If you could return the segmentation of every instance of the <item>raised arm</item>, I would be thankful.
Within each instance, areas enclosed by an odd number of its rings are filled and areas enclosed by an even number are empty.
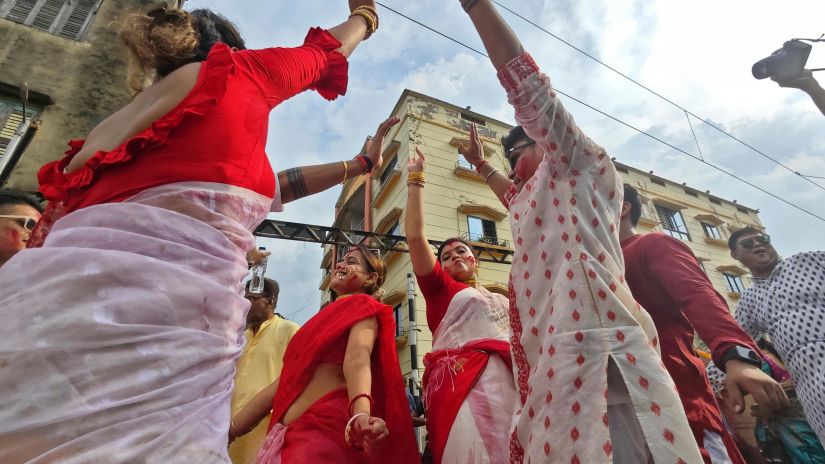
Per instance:
[[[356,157],[355,159],[324,164],[291,168],[278,173],[278,182],[280,189],[281,203],[286,203],[324,191],[349,179],[368,172],[370,166],[365,167],[363,162]],[[399,122],[399,118],[391,117],[380,124],[374,136],[368,143],[365,156],[372,164],[372,169],[379,169],[383,163],[382,154],[382,146],[385,138],[390,128]]]
[[[816,80],[810,70],[804,70],[803,75],[788,79],[781,79],[771,78],[782,87],[787,88],[795,88],[801,90],[809,95],[822,114],[825,115],[825,90]]]
[[[330,34],[342,43],[338,51],[348,58],[354,50],[366,37],[369,27],[366,19],[361,16],[350,16],[347,21],[329,29]],[[348,0],[350,12],[361,6],[370,7],[375,10],[375,2],[372,0]]]
[[[424,214],[423,209],[424,181],[412,181],[418,172],[422,177],[425,166],[425,158],[417,146],[414,154],[408,159],[407,168],[411,179],[408,183],[408,190],[407,203],[404,222],[406,236],[414,273],[419,276],[429,275],[433,270],[436,263],[436,258],[429,244],[424,231]]]
[[[513,181],[509,179],[506,175],[494,167],[484,159],[483,152],[483,143],[479,135],[477,125],[471,122],[469,133],[469,145],[459,144],[458,150],[470,164],[474,166],[477,171],[485,180],[488,186],[496,195],[501,202],[506,205],[508,202],[505,196],[508,189],[513,185]]]
[[[490,0],[480,0],[472,1],[462,0],[461,4],[469,4],[469,7],[465,7],[486,49],[493,65],[497,71],[503,68],[507,63],[521,55],[524,51],[522,44],[509,26],[499,14]]]
[[[236,438],[244,435],[256,427],[271,412],[273,399],[277,391],[279,378],[272,383],[257,394],[245,405],[243,409],[234,416],[230,422],[229,437],[229,444]]]
[[[545,157],[550,159],[549,167],[562,173],[579,173],[587,171],[598,173],[597,180],[612,185],[616,178],[612,175],[603,175],[608,171],[613,171],[612,164],[603,149],[583,134],[557,97],[548,77],[542,73],[530,55],[524,51],[518,39],[497,11],[490,0],[478,0],[465,2],[470,4],[468,13],[484,43],[493,64],[497,69],[499,79],[507,92],[508,100],[514,107],[516,121],[523,126],[526,134],[542,148]]]

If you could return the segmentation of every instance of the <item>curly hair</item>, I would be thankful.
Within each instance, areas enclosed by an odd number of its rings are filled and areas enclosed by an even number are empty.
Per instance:
[[[128,78],[128,86],[139,93],[150,85],[158,77],[164,77],[185,64],[204,61],[212,47],[220,41],[236,49],[245,49],[245,44],[235,25],[226,18],[207,9],[201,9],[188,12],[178,9],[156,8],[146,12],[129,12],[121,21],[120,37],[129,51],[130,60]]]

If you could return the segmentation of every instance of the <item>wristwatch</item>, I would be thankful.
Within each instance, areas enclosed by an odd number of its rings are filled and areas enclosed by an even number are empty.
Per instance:
[[[754,365],[761,368],[762,362],[761,356],[753,350],[749,348],[741,346],[736,346],[730,349],[725,352],[720,361],[722,366],[717,366],[724,371],[727,362],[734,359],[737,360]]]

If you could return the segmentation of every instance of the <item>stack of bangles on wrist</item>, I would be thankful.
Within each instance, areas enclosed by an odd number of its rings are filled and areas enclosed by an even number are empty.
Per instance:
[[[408,175],[407,185],[409,186],[414,185],[419,187],[424,188],[425,181],[424,172],[409,172]]]
[[[364,173],[370,173],[373,171],[374,165],[371,159],[363,155],[358,155],[355,159],[359,161],[361,163],[363,170],[364,168]]]
[[[477,1],[478,0],[460,0],[461,5],[463,9],[464,9],[466,13],[469,13],[470,9],[474,6]]]
[[[364,40],[369,39],[372,34],[377,31],[379,24],[379,18],[377,12],[373,7],[363,5],[354,9],[351,13],[349,17],[358,16],[362,17],[367,22],[367,31]]]

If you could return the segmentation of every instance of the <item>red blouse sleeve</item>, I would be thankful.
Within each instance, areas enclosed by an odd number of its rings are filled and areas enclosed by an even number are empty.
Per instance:
[[[316,90],[320,95],[329,100],[334,100],[337,96],[345,94],[348,80],[348,63],[346,57],[336,50],[341,47],[341,43],[327,31],[319,28],[311,28],[303,45],[295,48],[271,48],[256,50],[244,50],[235,54],[236,62],[255,81],[267,98],[268,103],[273,107],[285,100],[307,89]]]
[[[456,281],[444,272],[439,262],[437,260],[432,272],[423,276],[416,276],[418,283],[426,302],[426,313],[428,326],[434,334],[438,326],[446,314],[450,303],[455,294],[468,287],[464,284]]]

